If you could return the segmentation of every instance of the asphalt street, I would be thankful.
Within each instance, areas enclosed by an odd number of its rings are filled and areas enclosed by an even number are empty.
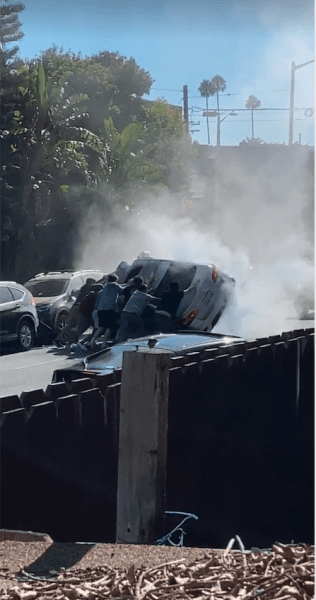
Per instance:
[[[79,359],[72,359],[65,350],[49,346],[37,347],[26,352],[16,352],[13,346],[1,348],[0,363],[0,397],[16,394],[19,395],[24,391],[28,391],[36,389],[41,389],[45,390],[52,380],[52,376],[55,369],[70,367],[77,363]],[[281,331],[287,331],[310,328],[314,328],[314,320],[299,320],[293,314],[293,318],[287,318],[286,325]],[[267,335],[271,335],[270,331]]]

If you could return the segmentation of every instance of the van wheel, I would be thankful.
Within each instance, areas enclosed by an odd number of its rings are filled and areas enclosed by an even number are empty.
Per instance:
[[[35,331],[34,327],[32,323],[28,321],[22,321],[19,326],[18,331],[18,345],[19,349],[23,351],[31,349],[34,345],[35,339]]]

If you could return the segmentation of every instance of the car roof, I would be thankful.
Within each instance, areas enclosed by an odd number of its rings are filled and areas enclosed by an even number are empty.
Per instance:
[[[136,263],[156,262],[163,263],[170,263],[178,265],[184,265],[197,266],[195,267],[202,266],[209,266],[213,267],[214,265],[215,264],[209,262],[205,263],[199,262],[194,262],[189,260],[175,259],[166,259],[156,258],[149,256],[139,256],[131,262],[128,266],[134,265]]]
[[[85,358],[84,362],[86,370],[90,370],[103,371],[101,370],[120,368],[123,354],[124,351],[142,351],[149,349],[149,340],[155,340],[156,343],[154,347],[155,351],[166,351],[173,355],[181,355],[185,349],[189,351],[194,349],[201,350],[214,344],[214,346],[225,344],[230,344],[234,342],[242,341],[242,338],[231,336],[218,334],[214,334],[206,332],[191,331],[189,332],[151,335],[140,338],[130,340],[114,345],[105,351],[96,353]]]
[[[5,286],[11,285],[13,286],[17,286],[21,288],[22,288],[27,291],[25,287],[21,284],[14,281],[0,281],[0,285]]]
[[[60,278],[61,276],[65,276],[65,279],[68,278],[78,275],[93,273],[98,273],[103,274],[100,270],[96,269],[94,270],[69,270],[53,271],[49,271],[37,274],[32,277],[29,281],[38,280],[36,279],[45,278]]]

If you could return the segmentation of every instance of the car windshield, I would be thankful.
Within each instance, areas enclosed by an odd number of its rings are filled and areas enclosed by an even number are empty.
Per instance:
[[[50,279],[47,280],[28,282],[23,285],[31,292],[34,297],[52,297],[60,295],[64,293],[66,289],[70,279]]]

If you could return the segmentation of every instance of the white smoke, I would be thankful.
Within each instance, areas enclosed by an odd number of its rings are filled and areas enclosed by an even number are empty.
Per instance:
[[[173,195],[165,189],[154,188],[143,191],[131,187],[126,201],[132,206],[131,197],[135,199],[134,208],[118,204],[113,210],[111,219],[104,220],[100,207],[93,206],[85,221],[90,225],[82,231],[82,243],[78,249],[77,266],[81,268],[98,268],[106,272],[113,271],[122,260],[131,263],[142,251],[147,250],[154,257],[214,264],[236,278],[236,293],[233,302],[220,319],[214,331],[246,337],[260,337],[291,329],[291,319],[296,317],[293,301],[298,290],[304,288],[312,298],[314,277],[312,240],[306,234],[306,221],[303,217],[311,200],[297,175],[303,168],[303,162],[290,170],[286,168],[273,169],[269,161],[255,174],[247,174],[235,166],[227,172],[222,169],[216,188],[210,189],[204,180],[205,196],[196,200],[180,195]]]

